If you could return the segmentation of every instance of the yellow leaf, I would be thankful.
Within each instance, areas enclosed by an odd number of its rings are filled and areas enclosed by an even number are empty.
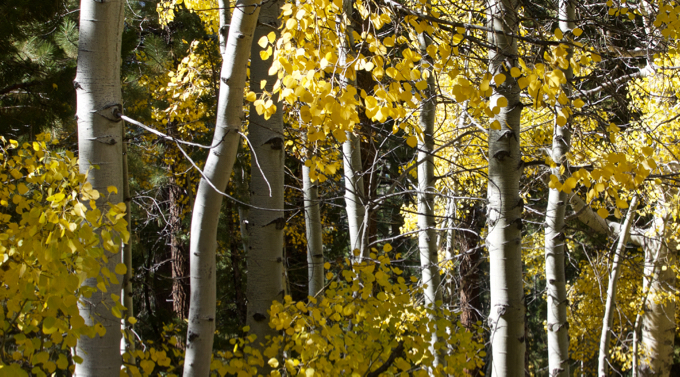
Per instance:
[[[271,43],[273,43],[276,39],[276,33],[272,31],[267,36],[268,41]]]
[[[258,45],[262,48],[264,48],[268,46],[269,41],[267,37],[268,36],[263,36],[257,41]]]
[[[272,358],[268,361],[268,365],[272,368],[278,368],[279,364],[279,362],[276,358]]]
[[[604,208],[600,208],[597,212],[597,213],[601,218],[605,219],[609,216],[609,212]]]
[[[408,145],[413,148],[415,148],[417,145],[418,141],[416,137],[417,136],[409,136],[407,140],[407,145]]]
[[[557,39],[561,39],[563,38],[563,34],[561,30],[558,27],[556,30],[555,28],[554,35],[555,35]]]
[[[388,243],[383,246],[383,249],[385,252],[389,252],[393,250],[392,246],[390,246],[392,245]]]
[[[502,127],[501,126],[500,122],[498,120],[494,120],[491,124],[490,127],[491,129],[496,130],[501,130]]]
[[[522,77],[518,79],[518,84],[520,88],[521,89],[522,89],[526,88],[529,84],[530,83],[528,79],[526,77]]]
[[[573,35],[577,37],[579,37],[583,32],[583,30],[579,28],[576,28],[572,30]]]
[[[20,195],[23,195],[27,193],[29,189],[28,188],[24,183],[19,183],[17,189]]]
[[[522,74],[521,73],[520,69],[516,67],[512,67],[510,71],[511,76],[514,78],[518,77]]]
[[[118,192],[116,187],[114,186],[108,186],[107,189],[108,193],[110,193],[117,194]]]
[[[503,96],[500,97],[499,96],[496,102],[496,106],[503,108],[507,107],[508,105],[508,100]]]
[[[325,264],[324,262],[324,269],[330,269],[331,266],[330,263],[326,262]]]
[[[500,74],[495,75],[493,79],[494,79],[495,84],[498,86],[502,84],[506,79],[506,77],[504,74],[500,73]]]
[[[127,271],[127,266],[125,265],[126,264],[120,263],[116,265],[115,269],[115,273],[120,275],[124,275]]]
[[[132,325],[136,324],[139,321],[134,317],[130,316],[129,318],[128,316],[128,322]]]
[[[245,99],[250,102],[252,102],[256,101],[257,97],[255,93],[251,91],[246,94]]]
[[[579,98],[579,99],[574,100],[573,105],[574,103],[574,107],[578,108],[582,108],[585,104],[584,101]]]

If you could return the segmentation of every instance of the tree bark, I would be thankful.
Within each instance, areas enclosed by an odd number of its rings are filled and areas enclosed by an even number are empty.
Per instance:
[[[521,105],[519,96],[520,90],[516,80],[509,73],[509,68],[516,66],[517,49],[516,40],[506,34],[516,34],[518,29],[517,13],[518,5],[516,0],[489,0],[488,5],[488,26],[497,32],[489,32],[489,41],[496,49],[489,49],[489,69],[492,75],[503,73],[507,80],[494,88],[490,103],[495,105],[500,97],[506,97],[508,105],[493,118],[501,124],[498,130],[490,128],[488,138],[489,147],[488,190],[487,245],[490,257],[490,288],[491,302],[489,322],[493,359],[492,376],[523,376],[525,360],[525,309],[521,251],[521,204],[519,194],[519,179],[522,170],[519,145]]]
[[[477,330],[477,322],[482,321],[482,308],[480,283],[481,281],[482,272],[479,266],[482,260],[482,250],[479,244],[480,242],[479,234],[481,226],[480,221],[481,216],[479,208],[471,206],[470,211],[464,220],[464,224],[461,227],[470,231],[461,231],[456,233],[456,242],[459,247],[460,252],[459,267],[459,294],[460,322],[466,330],[475,334]],[[469,370],[464,370],[467,376],[474,377],[482,376],[482,368],[476,368]]]
[[[603,318],[603,324],[600,341],[598,361],[598,376],[603,377],[607,377],[609,344],[610,335],[616,298],[616,289],[620,273],[621,259],[631,229],[633,216],[637,207],[637,197],[633,197],[631,201],[629,210],[619,233],[619,240],[615,252],[610,273],[605,308],[605,312]]]
[[[269,326],[269,317],[268,312],[274,300],[282,301],[284,292],[283,284],[283,231],[286,221],[283,210],[284,206],[284,150],[282,109],[280,101],[275,101],[278,110],[268,119],[258,114],[252,105],[249,117],[249,137],[252,150],[250,192],[252,208],[249,210],[247,227],[248,237],[247,264],[247,324],[253,334],[257,335],[256,344],[266,341],[265,337],[276,335],[276,331]],[[273,61],[273,55],[266,60],[261,59],[260,52],[263,48],[257,43],[261,37],[265,37],[271,32],[278,33],[280,8],[283,2],[278,1],[262,3],[251,52],[251,91],[258,93],[264,91],[271,93],[277,76],[269,76],[268,71]],[[264,89],[260,89],[261,80],[266,82]]]
[[[362,164],[360,138],[353,132],[347,132],[347,139],[343,144],[343,170],[345,189],[344,195],[348,220],[350,243],[350,251],[359,250],[359,255],[353,257],[355,261],[360,262],[363,256],[368,253],[364,236],[366,230],[365,223],[366,210],[365,205],[365,187],[362,174]],[[341,41],[339,46],[338,65],[342,67],[347,64],[354,44],[351,25],[347,25],[343,35],[339,25],[344,22],[341,14],[338,18],[338,35]],[[346,17],[351,18],[352,12],[352,1],[343,0],[343,13]],[[352,81],[345,77],[340,78],[344,88]]]
[[[553,188],[549,190],[548,204],[546,212],[545,243],[546,274],[547,290],[547,327],[549,370],[550,376],[559,377],[567,377],[569,373],[568,363],[569,357],[569,348],[565,262],[565,236],[564,232],[567,195],[564,191]],[[570,150],[571,130],[571,117],[568,117],[565,125],[561,126],[555,122],[552,146],[551,157],[557,166],[550,171],[563,183],[564,179],[560,171],[568,171],[567,154]],[[560,0],[558,4],[559,26],[564,35],[569,35],[574,27],[574,9],[571,0]],[[567,97],[571,96],[570,82],[573,77],[573,71],[571,66],[563,71],[567,80],[567,84],[562,86],[562,90]],[[563,110],[568,112],[570,108],[559,105],[556,108],[558,114]],[[568,48],[566,60],[570,61],[572,54],[572,49]]]
[[[657,205],[652,229],[644,229],[634,228],[630,233],[630,241],[643,249],[645,256],[645,268],[643,282],[643,292],[648,292],[641,318],[642,324],[641,345],[643,350],[642,361],[637,367],[635,372],[641,376],[669,376],[672,360],[673,341],[675,334],[675,303],[671,301],[656,301],[661,297],[667,296],[675,290],[675,273],[668,267],[675,264],[675,255],[668,250],[674,250],[675,244],[666,240],[668,236],[665,232],[666,213],[665,212],[666,204],[662,199]],[[573,195],[570,200],[571,204],[578,216],[579,220],[595,231],[599,233],[617,236],[621,233],[621,227],[618,223],[608,222],[600,217],[588,207],[578,195]],[[651,238],[645,235],[650,233],[655,234]],[[663,266],[667,267],[664,271]]]
[[[303,182],[303,190],[307,244],[308,285],[308,295],[313,297],[323,289],[324,283],[324,265],[323,247],[322,230],[320,210],[318,196],[318,186],[311,181],[310,176],[310,168],[303,164],[302,168]]]
[[[135,340],[133,332],[132,334],[133,325],[128,319],[134,316],[133,299],[132,294],[133,290],[132,283],[133,274],[132,259],[132,241],[130,238],[124,246],[121,261],[125,265],[127,269],[122,282],[122,290],[121,303],[126,309],[121,324],[121,329],[123,332],[121,339],[121,355],[128,351],[132,354],[135,349]],[[128,165],[127,160],[127,145],[125,139],[125,131],[123,130],[122,138],[123,142],[123,199],[126,204],[126,213],[125,218],[127,222],[127,229],[129,234],[132,234],[131,223],[131,202],[132,202],[130,190]],[[134,356],[130,356],[129,362],[134,363]]]
[[[178,318],[183,320],[187,318],[189,307],[189,285],[187,280],[189,269],[186,246],[181,237],[182,233],[182,207],[180,203],[183,189],[177,185],[175,179],[170,180],[168,200],[169,202],[169,219],[171,266],[173,311]]]
[[[638,367],[638,376],[669,376],[672,364],[676,323],[675,319],[676,305],[673,296],[675,292],[676,275],[672,268],[676,263],[675,251],[677,247],[668,225],[668,204],[665,198],[666,193],[661,193],[656,209],[653,225],[656,237],[647,239],[643,247],[645,254],[645,261],[643,285],[643,292],[649,292],[644,302],[641,326],[642,361]]]
[[[81,173],[88,173],[88,181],[101,195],[97,202],[98,208],[104,208],[107,202],[114,204],[123,202],[123,123],[118,115],[122,110],[122,98],[120,77],[121,57],[121,43],[124,15],[124,1],[112,0],[106,2],[82,1],[80,11],[80,32],[77,72],[74,84],[77,96],[79,167]],[[75,367],[75,376],[119,377],[121,366],[120,344],[121,340],[121,321],[110,312],[115,303],[111,296],[121,294],[121,284],[111,284],[106,292],[98,291],[89,298],[82,298],[79,304],[80,313],[89,327],[100,322],[106,330],[105,336],[83,337],[79,339],[74,353],[83,358],[83,362]],[[104,266],[113,271],[122,258],[108,253],[108,261]],[[82,285],[96,287],[97,281],[93,278],[85,281]],[[108,186],[115,186],[119,191],[107,195]],[[122,251],[123,246],[119,236],[114,234],[114,239]]]
[[[260,9],[259,2],[254,0],[239,0],[236,5],[231,21],[222,63],[216,127],[212,145],[217,145],[210,151],[197,192],[192,215],[190,251],[190,277],[191,281],[190,302],[184,370],[184,377],[201,377],[209,375],[215,326],[216,294],[215,268],[217,243],[217,227],[223,197],[210,184],[221,190],[225,189],[229,181],[238,146],[243,113],[243,94],[246,80],[248,59],[250,55],[251,44]]]
[[[422,134],[422,139],[418,139],[417,149],[418,169],[418,243],[420,255],[421,273],[421,283],[423,290],[425,306],[433,310],[438,310],[437,301],[442,302],[442,293],[440,289],[440,280],[435,228],[434,205],[435,180],[434,175],[434,129],[436,106],[435,80],[430,59],[425,59],[430,68],[422,68],[423,73],[426,77],[427,87],[422,91],[423,101],[420,111],[419,124]],[[430,350],[434,358],[433,366],[441,365],[442,359],[434,347],[437,340],[436,330],[431,333]],[[420,47],[423,57],[428,56],[426,51],[431,42],[425,34],[421,32],[418,36]],[[437,320],[434,316],[430,316],[433,323]]]

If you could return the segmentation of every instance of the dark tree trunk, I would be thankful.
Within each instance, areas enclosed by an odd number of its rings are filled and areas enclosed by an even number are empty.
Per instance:
[[[188,265],[188,251],[185,244],[181,238],[182,230],[182,225],[181,221],[182,213],[182,188],[175,184],[173,179],[169,188],[168,202],[169,200],[169,213],[168,226],[170,233],[171,266],[172,272],[172,291],[173,311],[178,318],[182,319],[186,319],[188,315],[189,306]]]
[[[483,320],[482,311],[482,305],[480,296],[481,272],[480,264],[482,260],[482,249],[480,245],[479,233],[481,225],[485,220],[481,218],[482,212],[478,207],[473,207],[462,222],[460,227],[470,231],[460,231],[456,232],[456,242],[460,251],[459,276],[459,300],[461,312],[460,319],[463,326],[469,331],[476,332],[477,322]],[[465,370],[466,376],[482,376],[482,368],[477,368],[470,370]]]

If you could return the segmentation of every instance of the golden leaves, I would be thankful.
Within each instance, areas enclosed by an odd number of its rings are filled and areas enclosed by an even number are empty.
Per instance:
[[[104,332],[103,326],[87,327],[78,310],[77,303],[79,297],[91,294],[91,288],[79,286],[84,279],[97,277],[103,291],[110,281],[98,277],[103,257],[96,231],[101,230],[105,242],[117,242],[118,246],[106,245],[107,249],[116,252],[123,238],[128,239],[127,224],[122,216],[115,215],[125,210],[125,204],[113,206],[104,219],[92,203],[90,211],[81,201],[99,197],[99,193],[85,180],[86,176],[78,173],[76,159],[72,153],[59,154],[47,149],[48,135],[38,135],[36,142],[22,144],[6,143],[18,151],[13,157],[3,152],[0,156],[0,183],[7,190],[0,190],[0,203],[7,208],[11,200],[16,218],[0,216],[0,275],[5,287],[0,293],[0,302],[3,308],[0,320],[5,331],[16,334],[14,349],[10,359],[2,359],[3,364],[23,365],[34,374],[48,373],[67,368],[68,362],[60,350],[75,346],[77,338]],[[109,194],[117,192],[114,188],[108,188]],[[33,339],[44,339],[44,342],[33,342]],[[119,311],[122,307],[111,308]]]

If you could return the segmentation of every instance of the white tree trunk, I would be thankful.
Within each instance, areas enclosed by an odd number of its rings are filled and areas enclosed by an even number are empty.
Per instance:
[[[260,9],[258,0],[242,0],[237,2],[231,22],[222,64],[216,126],[212,145],[218,145],[211,149],[204,168],[205,177],[200,180],[192,215],[190,250],[190,302],[184,370],[184,377],[204,377],[209,375],[215,324],[216,293],[215,262],[217,227],[223,196],[213,189],[207,179],[218,189],[224,190],[228,184],[236,155],[243,114],[243,93],[245,86],[248,60],[254,31]]]
[[[519,95],[520,91],[516,81],[509,73],[510,67],[516,66],[517,49],[516,40],[505,33],[517,33],[518,25],[517,17],[518,7],[516,0],[489,0],[488,6],[487,26],[499,32],[490,32],[488,36],[490,43],[498,49],[489,49],[489,69],[492,75],[503,73],[506,78],[505,82],[494,88],[490,103],[495,104],[502,95],[507,99],[508,105],[493,119],[500,122],[500,130],[490,129],[488,137],[489,148],[488,189],[487,245],[490,257],[490,289],[491,303],[489,321],[493,363],[491,376],[524,376],[525,350],[525,309],[521,251],[522,206],[519,195],[519,179],[522,170],[519,145],[521,105]]]
[[[358,136],[353,133],[347,132],[347,139],[343,144],[343,157],[344,167],[343,171],[345,184],[345,200],[348,219],[350,242],[350,250],[360,250],[359,256],[355,260],[360,261],[366,251],[367,253],[363,236],[364,232],[364,225],[366,208],[362,200],[365,198],[363,178],[361,174],[362,166],[361,158],[360,141]]]
[[[673,354],[675,330],[676,326],[675,319],[675,309],[676,305],[673,298],[667,297],[675,292],[675,272],[670,268],[676,264],[674,253],[668,250],[676,250],[670,247],[665,241],[655,240],[645,250],[644,291],[649,291],[642,316],[641,329],[641,342],[642,354],[640,358],[641,362],[638,368],[639,376],[669,376],[670,370],[673,363]]]
[[[568,362],[569,358],[569,349],[565,263],[565,236],[564,231],[567,194],[560,190],[550,189],[546,213],[545,247],[547,293],[547,315],[549,371],[550,376],[558,377],[565,377],[569,376]],[[562,182],[564,178],[561,173],[561,168],[566,168],[568,164],[566,156],[570,149],[571,129],[571,120],[569,116],[566,126],[560,126],[555,122],[551,157],[558,166],[550,171]],[[574,10],[571,0],[560,0],[558,6],[559,26],[564,35],[568,35],[574,27],[573,21],[575,17]],[[570,97],[571,93],[570,82],[573,76],[573,71],[570,67],[563,71],[568,82],[562,88],[566,96]],[[569,62],[573,53],[569,47],[566,58]],[[558,114],[562,106],[558,104],[557,108]]]
[[[303,190],[305,217],[307,244],[308,286],[308,295],[313,297],[323,289],[324,283],[324,266],[322,230],[320,210],[318,196],[318,186],[311,181],[310,176],[310,168],[303,164],[302,168],[303,182]]]
[[[613,319],[613,313],[615,309],[616,295],[616,289],[620,272],[621,260],[622,254],[626,245],[632,224],[632,219],[635,213],[637,206],[637,197],[633,197],[631,201],[629,210],[619,233],[619,240],[615,252],[610,273],[608,285],[606,302],[600,341],[598,361],[598,376],[603,377],[607,377],[610,332]]]
[[[643,292],[647,292],[641,320],[642,324],[642,340],[641,344],[643,351],[640,364],[636,367],[634,362],[635,374],[642,376],[668,376],[670,372],[673,344],[675,333],[675,303],[671,301],[663,303],[654,299],[675,292],[675,275],[670,266],[675,264],[675,255],[668,250],[675,250],[676,245],[665,240],[665,204],[662,200],[657,206],[653,225],[653,229],[640,229],[636,228],[630,232],[630,241],[643,249],[645,256],[645,264],[643,286]],[[579,196],[575,195],[570,198],[571,204],[578,216],[579,220],[597,232],[617,236],[622,232],[619,224],[605,221],[587,206]],[[637,349],[637,341],[633,348],[635,353]],[[652,233],[651,237],[646,235]]]
[[[354,259],[359,262],[368,252],[364,238],[366,209],[364,201],[366,197],[362,172],[362,165],[360,137],[352,132],[347,132],[347,139],[343,144],[343,171],[345,187],[345,198],[350,240],[350,252],[358,249],[361,253]],[[341,27],[337,28],[340,40],[338,59],[338,64],[341,68],[347,63],[354,44],[354,40],[351,25],[346,25],[345,36],[341,35]],[[352,11],[352,2],[348,0],[343,0],[343,12],[346,17],[351,19]],[[357,85],[345,77],[340,77],[344,88],[348,84]],[[344,23],[341,14],[337,19],[338,24]]]
[[[643,247],[645,254],[645,261],[643,287],[643,291],[648,293],[644,303],[641,325],[641,343],[642,349],[641,362],[637,370],[640,376],[668,376],[672,365],[675,331],[676,326],[675,319],[676,304],[673,297],[675,293],[676,275],[670,266],[675,266],[676,262],[675,251],[677,247],[667,223],[669,221],[668,204],[665,199],[665,194],[661,193],[656,209],[653,225],[656,237],[645,240]]]
[[[250,192],[252,208],[249,210],[247,227],[248,235],[247,266],[247,322],[253,334],[257,335],[256,344],[265,342],[267,335],[275,335],[276,331],[269,326],[268,310],[274,300],[283,301],[284,290],[283,279],[283,231],[286,221],[283,210],[284,206],[284,156],[283,121],[281,103],[276,100],[277,110],[268,120],[256,113],[255,106],[251,106],[249,117],[249,139],[252,150]],[[283,2],[281,0],[262,3],[251,52],[250,88],[258,94],[264,90],[270,93],[277,78],[268,74],[273,61],[273,55],[263,61],[260,56],[260,51],[265,50],[256,41],[272,32],[278,33],[280,8]],[[266,83],[264,89],[259,88],[263,79]]]
[[[121,43],[124,15],[124,0],[101,2],[86,0],[81,2],[80,15],[80,33],[77,72],[74,83],[77,97],[78,138],[80,173],[89,173],[88,181],[101,195],[97,202],[98,208],[104,208],[107,201],[116,204],[123,201],[123,123],[117,115],[122,109],[120,74],[121,60]],[[98,291],[89,298],[81,298],[80,313],[87,325],[102,324],[106,330],[105,336],[83,337],[79,339],[75,351],[84,361],[76,366],[74,376],[119,377],[121,365],[120,344],[120,320],[110,312],[115,303],[111,296],[120,294],[120,284],[113,284],[104,292]],[[109,255],[105,266],[112,272],[120,261],[120,256]],[[97,279],[87,279],[83,285],[96,287]],[[114,185],[119,191],[109,196],[106,189]],[[96,165],[100,168],[90,170]],[[120,246],[122,251],[122,242],[117,242]]]
[[[418,139],[418,212],[417,219],[419,231],[418,238],[422,276],[421,281],[423,289],[425,306],[433,310],[438,309],[435,302],[443,300],[440,288],[440,280],[435,227],[434,198],[435,185],[434,172],[434,129],[436,106],[435,80],[431,66],[422,70],[424,74],[429,74],[426,79],[427,87],[423,92],[423,101],[420,112],[419,125],[422,132],[422,139]],[[437,341],[436,331],[432,331],[430,350],[434,358],[434,366],[441,364],[441,357],[435,350],[434,346]],[[426,34],[420,34],[418,37],[422,54],[425,58],[427,46],[431,44]],[[433,316],[431,320],[437,320]],[[431,63],[428,58],[427,64]]]

